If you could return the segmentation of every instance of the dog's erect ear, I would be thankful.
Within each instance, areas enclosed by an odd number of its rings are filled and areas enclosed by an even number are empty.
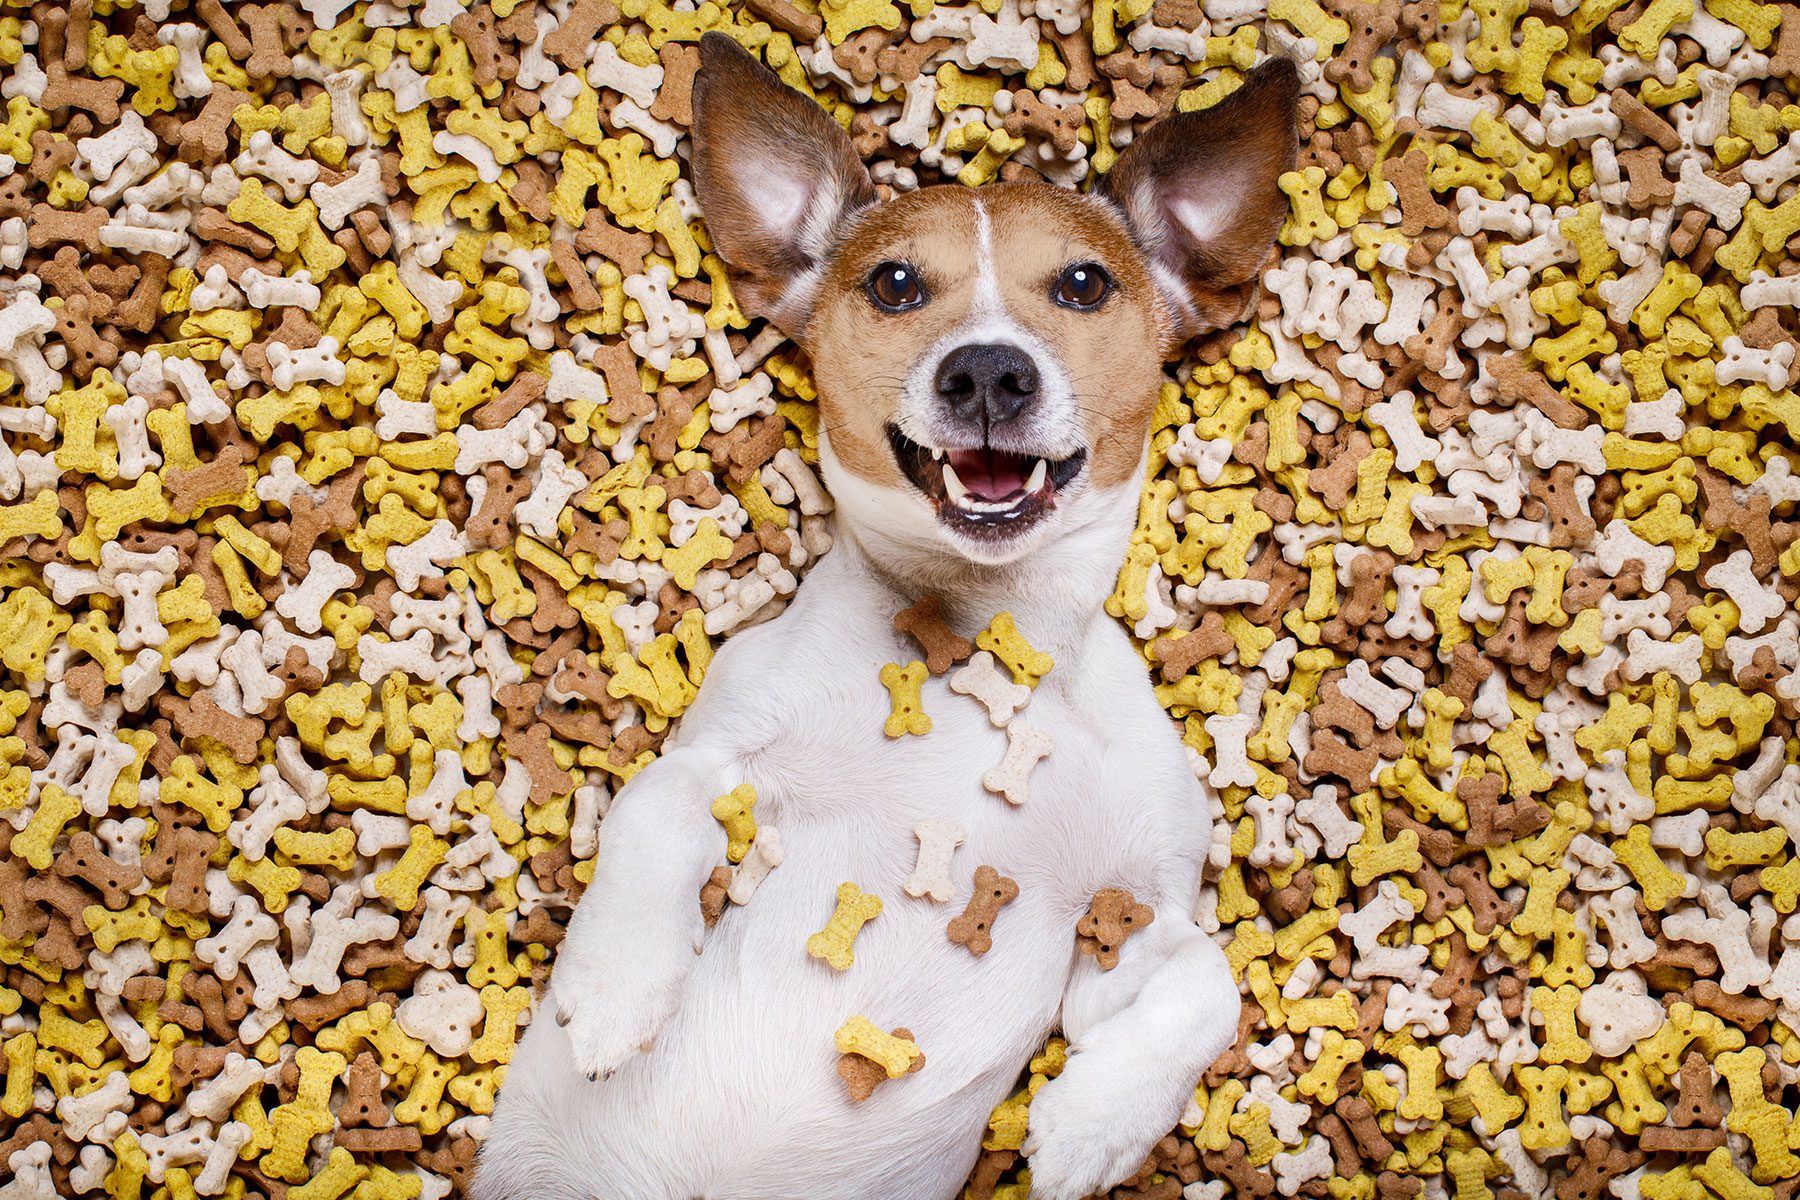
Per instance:
[[[785,85],[727,35],[709,31],[700,42],[701,65],[693,89],[692,167],[695,189],[711,235],[723,259],[737,272],[736,294],[748,311],[768,317],[792,336],[806,324],[825,258],[847,217],[877,200],[872,181],[844,131],[817,103]]]
[[[1187,338],[1237,319],[1254,289],[1255,277],[1288,211],[1288,201],[1276,184],[1280,175],[1293,167],[1297,151],[1296,112],[1299,74],[1286,58],[1274,58],[1257,67],[1237,90],[1212,108],[1169,116],[1138,135],[1095,189],[1121,207],[1175,313],[1173,336],[1177,344]]]

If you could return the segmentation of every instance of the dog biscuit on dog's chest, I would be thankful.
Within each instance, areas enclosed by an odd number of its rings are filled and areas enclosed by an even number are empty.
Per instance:
[[[885,1033],[865,1016],[857,1015],[847,1020],[835,1033],[835,1045],[841,1054],[858,1056],[874,1065],[885,1078],[896,1079],[914,1069],[924,1059],[919,1047],[911,1038],[909,1030],[897,1029],[893,1034]]]
[[[982,783],[984,788],[1001,796],[1011,805],[1022,805],[1027,801],[1029,776],[1036,763],[1051,752],[1054,744],[1048,735],[1021,720],[1007,725],[1008,747],[1002,762],[984,773]]]
[[[1003,611],[995,615],[988,627],[979,633],[975,640],[978,647],[991,653],[1012,671],[1015,683],[1035,688],[1040,679],[1052,669],[1054,661],[1050,655],[1034,648],[1019,631],[1010,612]]]
[[[940,612],[941,604],[937,596],[928,594],[893,618],[893,626],[896,631],[912,638],[925,652],[925,664],[932,675],[942,674],[971,655],[975,648],[971,641],[955,633],[943,620]]]
[[[1023,684],[1010,681],[997,668],[994,655],[985,649],[975,653],[964,666],[949,677],[949,686],[952,691],[973,697],[986,708],[991,722],[998,727],[1005,727],[1013,717],[1030,699],[1031,689]]]
[[[992,946],[991,929],[1000,909],[1018,897],[1019,887],[1015,881],[1001,874],[989,864],[977,866],[973,879],[973,893],[963,913],[949,922],[947,932],[950,942],[964,946],[976,957],[984,955]]]
[[[949,875],[949,865],[956,849],[967,837],[967,828],[959,823],[937,819],[927,819],[917,823],[914,829],[919,845],[917,862],[903,889],[913,897],[927,897],[940,903],[950,901],[955,891]]]
[[[743,860],[756,836],[757,829],[753,811],[757,799],[754,787],[747,783],[739,785],[726,794],[715,799],[711,807],[712,815],[725,827],[728,837],[726,858],[734,864]]]
[[[1150,907],[1137,902],[1128,890],[1120,888],[1105,888],[1095,893],[1087,913],[1080,918],[1076,928],[1078,949],[1085,954],[1093,955],[1102,969],[1109,970],[1117,965],[1122,945],[1132,934],[1153,923],[1155,913]]]
[[[879,897],[864,892],[853,882],[844,882],[837,890],[837,907],[824,929],[808,937],[807,950],[812,957],[822,959],[837,971],[847,970],[854,962],[853,943],[862,926],[881,913],[884,904]]]
[[[921,693],[922,686],[928,674],[925,664],[916,660],[905,665],[890,663],[883,666],[880,672],[880,681],[890,694],[891,711],[884,725],[885,735],[896,738],[907,735],[922,735],[930,731],[932,724],[930,716],[924,712]]]

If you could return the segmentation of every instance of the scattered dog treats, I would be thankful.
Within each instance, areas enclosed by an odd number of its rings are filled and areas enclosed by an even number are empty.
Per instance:
[[[1018,897],[1019,891],[1017,883],[985,863],[976,868],[972,883],[972,894],[964,912],[949,922],[947,932],[950,941],[966,947],[976,957],[984,955],[992,946],[991,932],[993,923],[1002,907]]]
[[[0,544],[0,891],[0,1043],[8,1051],[6,1167],[29,1194],[100,1194],[112,1174],[179,1194],[437,1195],[466,1181],[501,1067],[591,865],[611,794],[652,759],[703,680],[713,640],[777,612],[831,539],[804,360],[740,313],[680,174],[694,36],[718,22],[846,117],[884,195],[943,179],[1091,182],[1151,120],[1213,101],[1271,53],[1302,64],[1304,142],[1278,252],[1243,323],[1195,343],[1164,388],[1137,525],[1108,609],[1144,644],[1165,709],[1182,724],[1218,828],[1199,910],[1244,985],[1246,1020],[1176,1135],[1115,1198],[1186,1190],[1374,1195],[1750,1195],[1787,1186],[1796,1106],[1796,656],[1795,149],[1800,17],[1789,4],[1302,4],[819,8],[556,5],[37,5],[0,15]],[[962,659],[917,640],[924,664],[1006,726],[1049,664],[998,620]],[[1048,1053],[995,1116],[982,1186],[1016,1200],[1030,1093],[1059,1068]],[[723,886],[745,900],[781,854],[765,825]]]
[[[853,942],[864,925],[882,912],[883,902],[879,897],[864,892],[853,883],[845,881],[836,891],[836,908],[824,928],[808,938],[806,948],[809,955],[824,961],[835,970],[845,971],[854,963]]]
[[[1125,940],[1154,921],[1154,911],[1148,906],[1137,902],[1128,890],[1117,888],[1105,888],[1095,893],[1088,910],[1076,923],[1076,944],[1080,952],[1094,957],[1102,969],[1110,970],[1117,965],[1120,952]]]

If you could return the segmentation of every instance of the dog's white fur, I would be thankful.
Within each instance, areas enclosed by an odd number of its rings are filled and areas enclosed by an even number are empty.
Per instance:
[[[574,916],[545,1002],[512,1062],[477,1180],[477,1198],[641,1200],[953,1197],[969,1173],[992,1107],[1015,1087],[1020,1067],[1058,1024],[1073,1044],[1067,1067],[1030,1105],[1033,1196],[1072,1200],[1128,1177],[1181,1113],[1200,1074],[1234,1036],[1240,1000],[1220,950],[1191,920],[1210,823],[1186,757],[1123,629],[1101,610],[1136,503],[1136,486],[1082,498],[1091,517],[1008,571],[1006,587],[946,595],[948,620],[970,629],[1004,608],[1057,660],[1020,716],[1055,739],[1055,751],[1034,769],[1029,803],[1016,810],[982,788],[979,775],[1003,756],[1007,739],[978,702],[931,678],[923,696],[934,727],[928,736],[887,740],[879,666],[914,654],[889,622],[911,599],[888,584],[849,523],[781,616],[729,640],[714,661],[701,695],[661,757],[620,793],[603,824],[596,881]],[[745,780],[758,788],[757,819],[780,827],[786,856],[747,905],[703,931],[696,895],[726,846],[709,801]],[[884,1028],[908,1026],[928,1058],[925,1068],[852,1105],[836,1072],[835,1028],[859,1012]],[[1108,973],[1074,948],[1074,926],[1098,888],[1123,885],[1158,914]],[[857,938],[853,968],[841,974],[805,954],[805,939],[831,915],[836,885],[848,879],[882,896],[887,907]],[[959,895],[949,906],[903,894],[921,818],[957,820],[970,830],[951,867]],[[978,959],[944,934],[983,862],[1018,880],[1021,895],[995,921],[993,950]],[[591,1083],[584,1071],[617,1066],[610,1078]]]
[[[1124,629],[1103,611],[1135,516],[1145,461],[1123,481],[1101,487],[1086,472],[1057,496],[1054,511],[1010,550],[959,541],[916,488],[880,484],[841,463],[825,435],[819,457],[838,510],[837,541],[778,618],[734,636],[718,650],[699,697],[657,759],[618,794],[602,826],[594,882],[573,915],[546,997],[510,1065],[473,1188],[476,1200],[939,1200],[957,1195],[977,1156],[988,1116],[1048,1034],[1059,1027],[1071,1041],[1067,1067],[1031,1101],[1027,1145],[1034,1198],[1073,1200],[1128,1178],[1183,1112],[1199,1076],[1235,1036],[1240,1000],[1222,951],[1192,920],[1211,821],[1187,756]],[[881,665],[919,657],[891,619],[925,592],[937,593],[950,626],[971,635],[1004,609],[1055,664],[1018,717],[1054,740],[1017,809],[980,784],[1008,745],[979,702],[929,678],[922,697],[933,727],[925,737],[886,738]],[[939,416],[927,381],[946,352],[966,342],[1008,340],[1030,352],[1046,382],[1041,407],[1020,428],[1048,455],[1094,446],[1062,395],[1079,367],[1007,313],[979,200],[981,284],[959,328],[918,348],[919,367],[891,419],[926,446]],[[704,929],[697,894],[726,850],[710,801],[746,781],[757,789],[756,820],[780,829],[786,855],[745,907],[729,907],[714,930]],[[853,1105],[837,1072],[833,1032],[858,1013],[884,1029],[907,1026],[928,1058],[925,1067]],[[1113,971],[1077,951],[1074,926],[1099,888],[1126,887],[1157,916],[1127,942]],[[806,938],[825,924],[844,880],[882,897],[886,907],[856,939],[854,966],[841,973],[806,955]],[[950,868],[958,896],[946,905],[902,891],[915,855],[914,825],[928,817],[958,822],[969,831]],[[978,958],[945,935],[983,863],[1018,881],[1019,897],[999,912],[990,952]]]

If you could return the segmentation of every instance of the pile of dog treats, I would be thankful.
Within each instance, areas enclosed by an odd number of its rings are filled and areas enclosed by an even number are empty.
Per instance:
[[[798,352],[738,310],[682,172],[697,38],[721,28],[844,121],[883,189],[1037,178],[1084,186],[1158,115],[1212,104],[1271,53],[1303,62],[1303,161],[1281,182],[1293,205],[1254,321],[1198,343],[1164,388],[1140,524],[1109,609],[1134,628],[1220,819],[1199,919],[1218,931],[1246,993],[1241,1035],[1120,1200],[1265,1196],[1774,1200],[1800,1180],[1800,801],[1796,312],[1800,291],[1800,7],[1743,0],[905,0],[422,0],[0,0],[0,1195],[435,1200],[465,1183],[507,1062],[590,866],[611,792],[647,763],[697,690],[715,639],[775,613],[830,541],[811,385]],[[1022,1200],[1029,1098],[1067,1052],[1053,1040],[993,1119],[969,1195]]]

